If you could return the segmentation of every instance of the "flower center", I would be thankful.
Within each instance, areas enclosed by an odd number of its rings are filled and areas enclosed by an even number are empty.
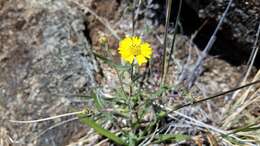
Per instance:
[[[132,44],[131,47],[131,54],[133,54],[135,56],[140,55],[138,54],[142,54],[141,53],[140,45]]]

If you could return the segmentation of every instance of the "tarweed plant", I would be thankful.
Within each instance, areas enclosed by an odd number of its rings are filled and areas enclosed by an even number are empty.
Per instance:
[[[91,117],[85,117],[82,114],[82,122],[95,129],[100,134],[121,145],[137,145],[141,143],[151,143],[160,141],[161,137],[157,135],[155,138],[160,122],[166,114],[163,110],[156,108],[152,103],[157,100],[157,96],[166,90],[166,88],[161,88],[157,91],[150,91],[139,87],[138,80],[138,76],[140,73],[133,71],[138,71],[138,68],[146,64],[152,57],[153,50],[148,42],[143,41],[140,37],[136,36],[132,37],[126,37],[119,42],[118,52],[121,58],[126,63],[120,64],[114,63],[113,58],[102,56],[96,53],[96,56],[112,67],[116,70],[119,83],[121,88],[117,88],[113,94],[109,98],[100,96],[96,93],[93,92],[92,96],[94,100],[95,110],[91,110],[93,114]],[[101,126],[103,122],[111,122],[116,128],[115,132],[107,130]],[[107,43],[107,41],[101,41],[105,51],[110,54]],[[107,40],[102,38],[99,40]],[[129,79],[129,83],[125,81]]]

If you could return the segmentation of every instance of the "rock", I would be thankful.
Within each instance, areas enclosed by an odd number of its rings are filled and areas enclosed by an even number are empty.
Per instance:
[[[30,120],[39,119],[66,113],[77,107],[71,105],[70,99],[76,98],[74,94],[88,94],[90,90],[96,83],[95,76],[99,69],[90,48],[88,41],[84,35],[84,21],[82,13],[75,8],[66,1],[60,0],[48,0],[44,1],[32,0],[8,0],[4,1],[0,0],[0,5],[0,99],[0,129],[5,129],[6,137],[10,138],[19,144],[32,145],[64,145],[83,127],[76,121],[57,127],[34,139],[34,137],[38,135],[43,131],[52,126],[57,122],[71,118],[71,117],[30,124],[20,124],[10,123],[10,120]]]
[[[229,11],[223,26],[222,31],[227,39],[235,44],[241,49],[244,49],[245,52],[250,52],[253,47],[253,44],[255,40],[256,36],[257,29],[260,22],[260,1],[258,0],[246,0],[248,1],[240,0],[233,0],[233,3]],[[195,0],[193,1],[189,0],[185,0],[188,5],[194,9],[198,14],[198,16],[202,19],[213,19],[218,22],[220,18],[228,4],[229,0]]]

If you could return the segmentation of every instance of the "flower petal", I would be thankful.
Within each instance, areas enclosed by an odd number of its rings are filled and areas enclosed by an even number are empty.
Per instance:
[[[130,37],[126,37],[126,38],[120,41],[119,48],[128,48],[129,46],[130,43],[131,45],[132,39]]]
[[[135,46],[140,46],[142,42],[141,38],[139,37],[132,37],[132,45]]]
[[[142,65],[142,64],[147,62],[147,58],[146,60],[145,56],[141,55],[139,55],[136,57],[138,65]]]
[[[134,60],[134,56],[133,55],[130,55],[124,59],[129,62],[131,64],[132,64]]]
[[[130,55],[130,51],[129,53],[128,48],[119,48],[119,52],[122,58],[126,58]]]
[[[152,54],[152,49],[148,43],[143,43],[141,46],[141,55],[145,56],[146,58],[150,58]]]

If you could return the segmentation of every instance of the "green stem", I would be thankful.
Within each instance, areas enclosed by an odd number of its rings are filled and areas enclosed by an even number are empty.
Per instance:
[[[130,80],[130,90],[128,98],[128,103],[129,113],[129,117],[130,119],[129,118],[131,126],[133,126],[132,119],[132,112],[131,99],[133,95],[133,82],[134,68],[134,63],[131,64],[130,78],[131,82]]]
[[[130,86],[130,90],[129,95],[132,96],[133,94],[132,95],[133,91],[133,86],[134,78],[133,80],[134,72],[134,65],[132,62],[131,66],[130,77],[131,80],[130,83],[131,81]]]

